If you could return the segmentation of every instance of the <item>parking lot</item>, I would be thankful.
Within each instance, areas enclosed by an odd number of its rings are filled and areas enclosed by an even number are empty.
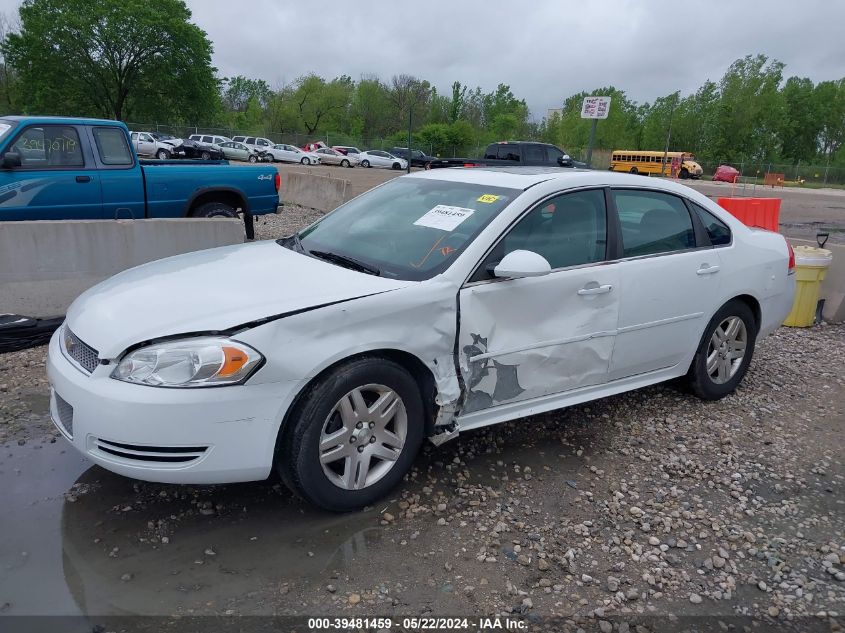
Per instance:
[[[416,615],[454,613],[513,613],[549,630],[604,627],[611,621],[672,625],[668,617],[718,616],[727,626],[777,623],[828,629],[845,607],[845,521],[841,442],[845,405],[845,326],[823,325],[808,329],[783,329],[759,344],[749,373],[737,393],[715,403],[702,402],[673,385],[653,387],[585,405],[464,434],[440,448],[426,446],[406,481],[386,501],[359,513],[336,515],[319,512],[295,499],[279,481],[223,486],[173,486],[132,481],[93,466],[68,446],[49,421],[44,347],[0,356],[0,497],[3,501],[0,550],[0,610],[5,614],[91,614],[96,617],[131,614],[185,615],[268,614]],[[258,219],[258,238],[273,238],[311,222],[320,213],[286,206],[280,215]],[[313,168],[349,179],[362,190],[398,174],[389,170]],[[815,214],[822,219],[827,200],[803,193]]]

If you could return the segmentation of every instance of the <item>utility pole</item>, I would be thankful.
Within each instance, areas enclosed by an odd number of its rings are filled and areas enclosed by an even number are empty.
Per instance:
[[[411,169],[412,135],[412,119],[413,107],[416,103],[412,103],[409,107],[408,137],[408,151],[407,158],[406,173],[410,173]]]
[[[667,158],[670,144],[672,123],[674,109],[677,99],[678,93],[674,93],[670,106],[669,120],[662,164],[661,175],[665,177]]]

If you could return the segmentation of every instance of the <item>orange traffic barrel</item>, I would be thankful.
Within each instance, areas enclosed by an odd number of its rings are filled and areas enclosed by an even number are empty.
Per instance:
[[[718,198],[717,203],[748,226],[766,229],[778,233],[781,198],[748,198]]]

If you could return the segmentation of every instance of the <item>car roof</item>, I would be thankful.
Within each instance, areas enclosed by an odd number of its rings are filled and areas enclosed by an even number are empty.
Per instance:
[[[645,187],[685,194],[689,193],[689,188],[669,180],[606,170],[547,167],[509,167],[442,168],[416,172],[402,177],[409,178],[420,178],[456,182],[460,182],[525,190],[540,183],[555,180],[560,182],[562,188],[585,186],[618,186]]]

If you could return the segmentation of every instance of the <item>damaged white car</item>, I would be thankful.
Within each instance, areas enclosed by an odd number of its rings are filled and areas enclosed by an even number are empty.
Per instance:
[[[732,392],[747,371],[757,338],[773,331],[789,313],[794,291],[791,250],[782,235],[748,228],[698,192],[672,182],[609,172],[526,168],[476,168],[421,172],[397,178],[356,198],[293,237],[180,255],[125,271],[87,291],[75,301],[50,344],[48,368],[55,424],[77,449],[102,467],[132,477],[159,482],[214,483],[264,479],[275,469],[295,492],[328,510],[353,510],[375,501],[402,480],[425,437],[438,444],[467,430],[556,409],[685,375],[700,397],[714,400]]]

